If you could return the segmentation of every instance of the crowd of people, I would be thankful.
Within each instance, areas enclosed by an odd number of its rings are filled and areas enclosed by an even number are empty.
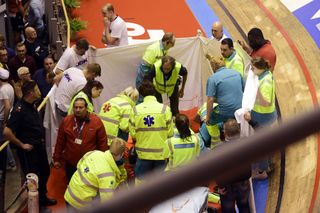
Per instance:
[[[102,105],[99,112],[94,111],[93,99],[99,97],[104,87],[102,82],[94,79],[101,75],[100,64],[88,62],[88,49],[93,48],[86,39],[80,39],[73,46],[66,49],[57,63],[49,54],[48,49],[43,40],[46,36],[42,13],[35,9],[41,1],[31,0],[29,14],[29,25],[21,28],[18,18],[26,19],[21,1],[17,1],[11,17],[16,40],[15,51],[6,46],[4,36],[0,35],[0,142],[8,140],[15,145],[23,173],[36,173],[39,178],[39,200],[41,206],[56,205],[56,200],[48,198],[46,184],[50,173],[50,169],[45,146],[45,135],[41,117],[36,108],[39,103],[48,93],[53,85],[57,85],[55,96],[55,109],[60,124],[53,157],[53,167],[57,169],[63,167],[66,173],[68,185],[64,197],[70,211],[84,208],[93,203],[110,199],[117,188],[128,187],[125,164],[134,163],[135,185],[143,184],[146,175],[155,169],[169,172],[194,160],[204,153],[240,138],[240,126],[235,119],[235,112],[241,108],[245,85],[249,83],[243,60],[234,48],[233,40],[224,34],[222,24],[216,21],[212,26],[212,39],[220,42],[221,57],[206,55],[214,74],[207,79],[206,91],[207,101],[200,108],[194,120],[200,123],[200,130],[191,130],[189,117],[179,112],[179,98],[183,98],[188,76],[187,68],[170,55],[169,49],[175,46],[175,35],[170,32],[165,33],[161,40],[155,42],[146,48],[137,71],[135,87],[128,87]],[[277,119],[275,104],[275,82],[273,76],[276,60],[276,55],[270,41],[265,39],[261,30],[253,27],[248,33],[249,47],[242,41],[237,41],[252,58],[251,65],[253,74],[259,80],[254,105],[250,108],[244,109],[243,119],[256,129],[272,125]],[[233,212],[235,201],[240,212],[249,212],[249,177],[267,178],[270,167],[270,159],[261,159],[232,181],[216,180],[221,198],[222,212]],[[128,36],[125,22],[116,13],[113,5],[108,3],[102,9],[104,28],[101,41],[108,47],[128,45]],[[13,169],[15,165],[10,146],[7,146],[8,168]],[[162,95],[169,97],[170,106],[163,105]],[[128,151],[127,142],[130,136],[135,147]],[[130,156],[130,162],[122,156],[127,152]]]

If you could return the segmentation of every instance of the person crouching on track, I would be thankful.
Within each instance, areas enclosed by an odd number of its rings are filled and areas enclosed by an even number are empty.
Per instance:
[[[235,203],[239,209],[239,213],[250,213],[249,201],[250,187],[249,179],[251,176],[251,168],[250,164],[246,164],[242,165],[237,169],[227,176],[221,175],[216,178],[216,182],[218,186],[218,191],[220,195],[221,201],[221,208],[222,212],[235,212]],[[240,137],[240,127],[235,119],[229,119],[224,123],[224,127],[225,141],[220,143],[216,147],[217,151],[226,143],[236,143],[241,141],[237,141]]]
[[[108,135],[108,145],[110,145],[113,139],[117,137],[121,138],[126,141],[128,140],[129,124],[129,118],[133,112],[132,113],[132,108],[134,107],[139,95],[138,90],[132,87],[128,87],[123,91],[115,97],[114,97],[107,101],[103,104],[100,110],[99,115],[103,123]]]
[[[178,131],[172,138],[167,139],[165,148],[164,149],[164,155],[168,160],[167,166],[165,170],[167,171],[186,164],[186,163],[190,162],[199,156],[200,150],[200,140],[197,135],[193,133],[190,129],[189,120],[187,116],[183,114],[177,114],[175,121],[175,124]]]
[[[125,183],[127,175],[123,165],[123,155],[125,150],[126,142],[119,138],[115,138],[111,145],[110,150],[104,152],[97,150],[89,152],[82,157],[77,165],[77,170],[72,177],[64,196],[67,206],[69,212],[77,212],[81,209],[92,206],[98,202],[103,202],[112,198],[115,190],[123,183]]]

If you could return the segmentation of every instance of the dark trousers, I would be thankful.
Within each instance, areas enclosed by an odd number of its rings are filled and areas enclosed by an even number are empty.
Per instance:
[[[238,183],[225,186],[226,191],[226,195],[220,195],[221,201],[221,206],[222,212],[227,213],[236,213],[235,208],[236,203],[239,210],[239,213],[250,213],[249,200],[250,189],[250,185],[249,181],[244,181]]]
[[[164,169],[166,164],[165,160],[149,160],[139,159],[138,157],[135,167],[135,175],[138,179],[142,180],[144,175],[145,175],[150,172],[157,169]]]
[[[172,116],[177,116],[175,115],[179,113],[179,85],[180,84],[176,83],[174,90],[171,96],[169,97],[170,101],[170,106],[172,114]],[[156,97],[158,102],[163,103],[162,97],[161,94],[156,91],[155,97]]]
[[[73,175],[77,170],[77,168],[73,166],[66,162],[65,165],[65,169],[67,180],[68,185]]]
[[[48,163],[47,155],[45,145],[44,143],[40,143],[42,144],[33,145],[33,149],[30,151],[26,151],[22,149],[17,149],[17,154],[19,158],[22,169],[23,172],[25,176],[29,173],[33,173],[37,175],[39,180],[39,198],[40,202],[46,199],[47,188],[46,186],[50,173],[50,167]]]

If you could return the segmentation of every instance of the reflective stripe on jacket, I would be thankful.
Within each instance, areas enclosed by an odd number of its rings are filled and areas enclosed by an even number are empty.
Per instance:
[[[159,60],[154,64],[155,70],[155,77],[153,81],[154,86],[155,84],[155,89],[161,94],[167,93],[169,97],[170,96],[171,96],[174,90],[176,84],[179,77],[179,73],[182,66],[179,62],[175,61],[175,66],[171,72],[172,72],[170,78],[166,80],[165,81],[165,77],[163,71],[161,70],[162,62],[163,61]]]
[[[184,139],[181,139],[179,134],[171,138],[166,141],[166,147],[164,152],[165,158],[169,158],[169,161],[166,168],[167,171],[183,165],[193,160],[197,157],[199,156],[200,150],[200,141],[197,135],[193,134],[189,137]]]
[[[129,118],[132,113],[132,109],[135,105],[135,104],[128,96],[124,95],[119,95],[109,100],[102,105],[99,115],[103,123],[108,136],[108,145],[110,146],[113,139],[118,136],[119,129],[120,129],[124,132],[128,132],[129,130]]]
[[[154,43],[147,47],[145,52],[143,56],[143,60],[147,62],[149,65],[153,65],[157,60],[161,59],[161,57],[166,55],[167,54],[167,50],[164,50],[161,43],[162,42],[161,40]]]
[[[154,96],[147,96],[142,103],[133,108],[133,114],[130,118],[129,124],[130,134],[136,141],[135,145],[138,156],[139,159],[154,160],[164,160],[163,154],[163,150],[165,142],[167,138],[173,135],[173,131],[172,114],[169,107],[162,104],[158,102]]]
[[[91,151],[86,154],[79,162],[77,166],[77,170],[72,177],[72,178],[64,195],[65,200],[72,206],[78,209],[80,209],[92,204],[93,199],[99,195],[100,201],[104,201],[110,199],[113,195],[113,193],[117,186],[123,181],[126,176],[125,170],[120,170],[117,166],[114,160],[110,151],[103,152],[99,151]]]
[[[260,93],[264,100],[263,101],[260,97],[259,99],[259,94],[257,94],[253,111],[264,114],[265,113],[270,113],[274,112],[275,108],[275,83],[271,72],[269,71],[265,71],[268,73],[263,73],[261,78],[261,80],[259,76],[259,84],[258,93]],[[270,104],[265,104],[266,100]]]
[[[239,54],[235,51],[234,52],[229,58],[227,58],[224,60],[227,68],[232,69],[240,73],[243,78],[244,76],[244,64],[243,60]]]

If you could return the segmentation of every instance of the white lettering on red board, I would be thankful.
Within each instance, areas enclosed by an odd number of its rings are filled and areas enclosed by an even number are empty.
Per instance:
[[[143,43],[149,41],[151,41],[160,40],[164,34],[164,31],[161,29],[150,29],[144,30],[146,29],[142,26],[138,24],[130,22],[126,22],[127,27],[128,31],[128,40],[129,44],[134,44]],[[144,34],[146,32],[146,30],[149,37],[149,39],[135,39],[134,37],[140,36]]]

